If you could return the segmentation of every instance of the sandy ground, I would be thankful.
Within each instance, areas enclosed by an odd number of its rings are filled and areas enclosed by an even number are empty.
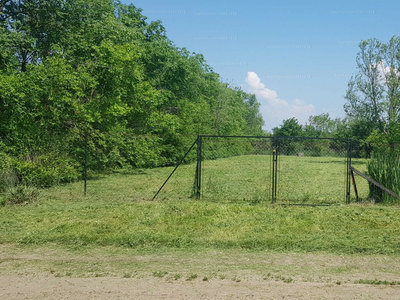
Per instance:
[[[63,250],[41,248],[33,249],[22,249],[17,246],[0,245],[0,299],[400,299],[400,259],[396,257],[370,256],[342,256],[315,254],[286,254],[218,252],[200,253],[166,253],[143,255],[106,250],[83,253],[70,252]]]
[[[181,282],[169,282],[149,278],[145,279],[105,278],[51,278],[39,276],[0,276],[1,286],[0,290],[2,299],[400,299],[400,286],[381,286],[358,284],[345,284],[341,285],[321,283],[299,282],[288,283],[265,281],[245,281],[237,282],[226,280],[220,280]]]

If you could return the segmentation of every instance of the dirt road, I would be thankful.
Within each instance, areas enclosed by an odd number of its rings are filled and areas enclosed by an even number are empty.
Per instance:
[[[318,254],[285,254],[230,252],[201,252],[195,253],[183,252],[143,254],[133,253],[123,249],[94,249],[81,252],[60,250],[55,248],[23,248],[13,245],[0,245],[0,299],[400,299],[400,259],[396,257],[372,256],[341,256]]]

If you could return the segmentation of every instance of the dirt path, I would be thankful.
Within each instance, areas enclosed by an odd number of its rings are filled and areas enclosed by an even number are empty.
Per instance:
[[[212,280],[205,282],[200,280],[189,282],[170,282],[149,278],[144,279],[128,278],[52,278],[40,276],[12,276],[0,276],[1,285],[0,292],[4,299],[400,299],[400,286],[381,286],[353,284],[345,284],[341,285],[310,282],[298,282],[288,283],[256,280],[236,282],[229,280]]]
[[[229,252],[174,252],[141,255],[122,249],[94,249],[79,253],[52,248],[23,249],[13,245],[0,245],[0,299],[400,299],[400,259],[396,257],[372,256],[342,256],[315,254],[285,254]]]

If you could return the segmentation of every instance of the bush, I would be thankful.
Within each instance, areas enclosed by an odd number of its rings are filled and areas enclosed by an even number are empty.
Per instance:
[[[39,187],[48,187],[65,182],[71,182],[77,180],[81,174],[78,171],[78,164],[66,156],[55,152],[50,152],[45,154],[34,157],[26,157],[15,162],[15,170],[20,183],[27,185]]]
[[[0,152],[0,193],[3,192],[12,187],[17,183],[17,177],[15,171],[12,166],[13,166],[13,161],[11,157],[10,157],[6,154],[2,152]]]
[[[5,201],[3,201],[3,205],[6,204],[17,204],[30,203],[36,200],[37,200],[38,197],[40,193],[39,189],[35,187],[23,185],[19,185],[17,186],[12,188],[8,190],[5,199]]]

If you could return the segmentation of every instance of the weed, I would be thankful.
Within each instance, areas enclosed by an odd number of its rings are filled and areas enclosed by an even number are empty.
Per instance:
[[[155,271],[157,272],[153,272],[153,276],[159,278],[163,278],[164,276],[168,274],[168,272],[164,271]]]
[[[177,273],[175,274],[174,274],[173,278],[175,279],[173,280],[178,280],[183,276],[181,274]]]
[[[376,149],[372,155],[371,160],[367,163],[368,171],[369,175],[374,179],[385,187],[393,191],[394,193],[399,194],[400,190],[399,188],[400,180],[400,154],[398,150],[393,148],[386,149]],[[385,202],[389,203],[393,202],[397,202],[399,201],[383,191],[383,190],[376,186],[371,184],[370,187],[370,197],[374,198],[376,202]]]
[[[275,278],[276,281],[281,281],[285,283],[291,283],[295,280],[291,277],[288,277],[281,275],[277,276]]]
[[[291,277],[285,277],[284,279],[283,277],[283,282],[286,283],[291,283],[295,280]]]
[[[364,279],[359,279],[361,280],[357,280],[353,283],[359,284],[363,284],[378,285],[400,285],[400,282],[398,281],[394,281],[380,280],[376,279],[372,280]]]
[[[232,279],[232,281],[239,282],[241,282],[241,279],[236,276],[235,275]]]
[[[197,278],[199,276],[196,274],[190,274],[188,278],[185,280],[190,281],[191,281]]]
[[[34,201],[37,200],[38,196],[39,196],[40,192],[38,188],[31,186],[19,185],[17,186],[12,188],[7,191],[6,199],[6,203],[9,204],[26,204]]]

